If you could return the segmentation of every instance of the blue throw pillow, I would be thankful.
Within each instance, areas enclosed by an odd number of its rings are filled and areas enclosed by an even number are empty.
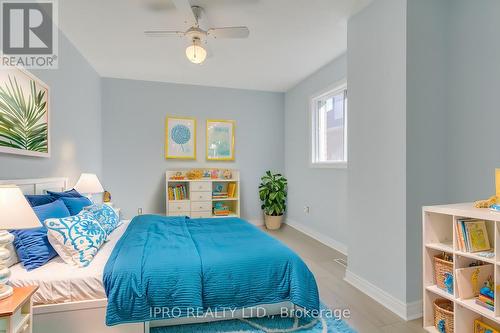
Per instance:
[[[50,195],[25,195],[25,196],[31,207],[34,207],[51,203],[57,200],[57,198]]]
[[[29,271],[42,266],[57,255],[56,251],[54,249],[50,244],[47,237],[47,229],[42,226],[38,228],[23,230],[11,230],[11,232],[15,237],[13,244],[16,250],[18,256],[24,267]],[[50,218],[61,218],[70,216],[70,213],[64,204],[61,200],[57,200],[57,201],[44,205],[33,207],[35,213],[41,222]]]
[[[64,197],[73,197],[75,198],[82,197],[82,195],[74,189],[72,189],[67,191],[61,192],[47,191],[48,194],[58,199]]]
[[[119,217],[113,208],[107,205],[103,204],[104,205],[93,205],[85,208],[85,210],[91,212],[95,218],[101,226],[105,231],[108,237],[120,224]]]
[[[66,206],[72,216],[79,214],[85,207],[92,205],[92,203],[88,198],[84,197],[61,197],[60,200],[62,200]]]

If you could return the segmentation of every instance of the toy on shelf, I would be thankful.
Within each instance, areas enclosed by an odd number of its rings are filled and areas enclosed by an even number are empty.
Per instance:
[[[201,179],[203,175],[203,171],[198,169],[191,169],[193,170],[189,170],[186,174],[187,178],[191,180]]]
[[[229,180],[227,179],[232,179],[232,174],[231,170],[227,169],[225,170],[224,170],[222,175],[224,179]]]
[[[495,205],[500,203],[500,170],[498,167],[495,171],[495,182],[496,194],[485,200],[481,200],[477,201],[474,203],[474,207],[479,208],[493,208],[492,210],[496,211],[500,211],[500,207],[495,207],[499,205]]]
[[[488,199],[484,200],[480,200],[475,202],[474,205],[475,208],[489,208],[498,202],[497,196],[495,195],[493,196],[492,196]]]
[[[185,175],[182,172],[178,171],[180,172],[175,172],[177,173],[169,178],[172,180],[183,180],[185,179]]]
[[[489,277],[485,282],[483,286],[479,291],[479,295],[476,299],[476,304],[477,304],[486,308],[492,311],[494,311],[494,285],[493,280],[491,276],[489,276]]]
[[[211,178],[211,171],[209,170],[203,170],[203,174],[202,177],[205,178]]]

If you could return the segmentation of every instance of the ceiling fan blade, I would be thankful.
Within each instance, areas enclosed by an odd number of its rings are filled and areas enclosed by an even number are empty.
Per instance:
[[[191,26],[193,26],[197,25],[197,19],[192,9],[192,7],[189,1],[190,0],[173,0],[173,2],[175,6],[182,14],[184,18],[185,22]]]
[[[184,37],[185,33],[181,31],[176,31],[156,30],[151,30],[149,31],[144,31],[144,34],[149,37]]]
[[[204,43],[203,46],[205,49],[207,53],[207,58],[212,58],[214,55],[212,48],[207,44],[209,43]]]
[[[210,28],[207,32],[208,35],[215,38],[247,38],[249,35],[249,30],[247,27],[241,26],[243,27],[232,27],[214,28]]]

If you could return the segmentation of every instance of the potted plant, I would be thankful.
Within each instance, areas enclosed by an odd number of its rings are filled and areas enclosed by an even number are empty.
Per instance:
[[[265,175],[261,178],[261,183],[259,187],[259,195],[262,202],[262,208],[264,212],[265,222],[266,228],[273,230],[279,229],[283,221],[283,217],[286,210],[287,184],[287,179],[279,173],[274,174],[269,171],[267,171]]]

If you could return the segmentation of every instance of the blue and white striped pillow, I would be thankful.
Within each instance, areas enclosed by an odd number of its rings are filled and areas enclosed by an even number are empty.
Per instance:
[[[106,239],[107,235],[92,213],[85,211],[81,211],[78,215],[56,219],[48,219],[43,222],[45,226],[48,230],[47,235],[50,243],[56,251],[66,263],[79,267],[85,267],[89,265]]]

